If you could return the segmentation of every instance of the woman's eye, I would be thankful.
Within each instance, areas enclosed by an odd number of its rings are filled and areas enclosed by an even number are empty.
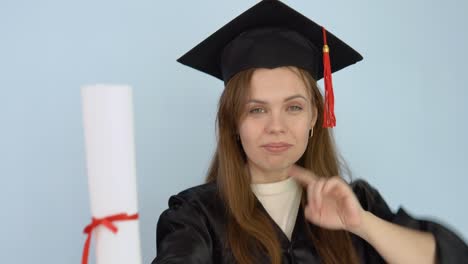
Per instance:
[[[302,107],[295,105],[294,106],[290,106],[289,109],[293,111],[301,111],[302,109]]]
[[[255,108],[253,109],[252,109],[248,112],[253,113],[263,113],[265,110],[262,108]]]

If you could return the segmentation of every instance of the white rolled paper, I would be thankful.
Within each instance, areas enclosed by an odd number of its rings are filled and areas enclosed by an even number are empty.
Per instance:
[[[81,88],[84,129],[85,147],[89,190],[92,216],[96,218],[100,218],[121,213],[133,214],[137,213],[137,196],[133,112],[132,87],[124,85],[90,85]],[[139,231],[139,220],[130,220],[128,221],[117,221],[113,223],[119,231],[115,234],[105,227],[101,225],[94,230],[93,239],[96,246],[96,264],[118,264],[141,263],[141,257]]]

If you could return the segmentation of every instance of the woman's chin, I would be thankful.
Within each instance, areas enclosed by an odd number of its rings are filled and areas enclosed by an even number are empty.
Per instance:
[[[264,159],[255,161],[251,160],[249,161],[256,167],[266,172],[281,171],[289,168],[298,161],[300,157],[295,157],[290,156],[282,157],[276,156],[278,157],[273,157],[269,156],[271,157],[264,157],[262,158]]]

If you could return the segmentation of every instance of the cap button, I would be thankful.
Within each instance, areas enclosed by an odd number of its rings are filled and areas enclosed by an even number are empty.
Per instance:
[[[323,51],[324,53],[328,53],[329,52],[329,48],[328,45],[324,45],[323,47]]]

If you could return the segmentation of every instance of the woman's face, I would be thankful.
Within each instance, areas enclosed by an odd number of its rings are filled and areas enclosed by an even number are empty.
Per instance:
[[[311,105],[310,97],[306,90],[306,86],[299,74],[286,67],[281,67],[272,69],[256,69],[251,80],[249,94],[239,126],[239,133],[242,145],[248,159],[248,165],[266,173],[284,170],[296,162],[304,154],[309,138],[309,130],[315,125],[317,109]]]

